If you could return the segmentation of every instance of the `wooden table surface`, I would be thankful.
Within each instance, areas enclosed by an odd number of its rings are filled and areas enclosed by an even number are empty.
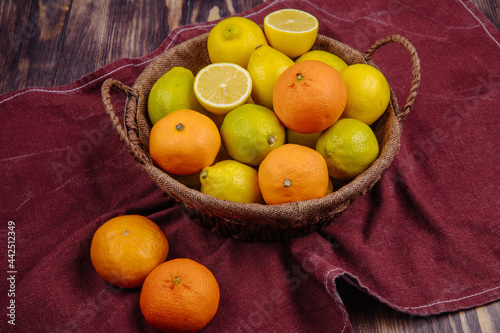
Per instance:
[[[266,1],[260,0],[169,0],[161,1],[103,0],[99,1],[83,0],[48,0],[30,1],[2,0],[0,7],[0,62],[1,70],[0,93],[9,92],[32,86],[56,86],[69,83],[117,59],[141,57],[154,50],[172,30],[181,25],[209,21],[242,12]],[[349,313],[355,332],[500,332],[500,301],[469,310],[426,317],[417,317],[396,312],[340,280],[339,290]],[[475,5],[500,29],[500,0],[471,0]],[[82,47],[82,41],[89,41]]]

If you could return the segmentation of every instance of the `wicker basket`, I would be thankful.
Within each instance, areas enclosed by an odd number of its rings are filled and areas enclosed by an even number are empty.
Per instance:
[[[202,68],[210,63],[206,46],[208,32],[179,44],[162,54],[147,66],[131,88],[114,79],[105,80],[102,87],[102,98],[105,109],[119,138],[144,172],[168,195],[176,200],[192,220],[206,228],[224,236],[246,241],[275,241],[309,233],[331,223],[358,197],[366,193],[381,178],[382,174],[389,166],[399,149],[401,129],[401,122],[410,111],[416,95],[420,81],[420,65],[418,56],[414,47],[406,38],[398,35],[389,36],[378,41],[364,54],[359,52],[340,42],[320,34],[313,48],[329,51],[341,57],[347,64],[366,63],[375,66],[370,59],[376,50],[382,45],[395,42],[401,44],[410,52],[413,69],[413,77],[409,95],[401,111],[391,87],[391,101],[387,110],[372,126],[380,145],[380,156],[367,170],[350,182],[337,184],[334,192],[322,198],[278,205],[246,204],[217,199],[182,184],[154,165],[149,155],[148,142],[151,126],[146,109],[149,92],[155,82],[165,73],[174,66],[182,66],[190,69],[195,75]],[[124,114],[124,127],[113,110],[110,94],[111,86],[120,89],[127,97]]]

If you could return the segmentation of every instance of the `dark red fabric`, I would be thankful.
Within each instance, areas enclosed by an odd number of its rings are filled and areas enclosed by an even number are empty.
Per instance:
[[[1,228],[2,232],[0,332],[144,332],[153,331],[142,316],[139,307],[139,290],[121,290],[110,287],[96,274],[90,261],[89,250],[93,232],[107,220],[120,214],[142,214],[157,222],[167,235],[171,246],[169,258],[188,257],[206,265],[216,276],[221,288],[221,306],[206,332],[304,332],[351,332],[351,324],[336,291],[336,278],[345,278],[390,307],[410,314],[425,315],[477,306],[500,298],[500,232],[498,146],[500,116],[497,109],[500,98],[500,32],[466,0],[428,1],[316,1],[272,1],[241,14],[261,24],[266,13],[285,7],[307,10],[319,19],[321,33],[339,40],[360,51],[368,49],[375,40],[393,34],[402,34],[413,43],[420,55],[422,82],[413,110],[403,124],[401,148],[392,165],[373,189],[358,199],[332,224],[320,232],[278,243],[244,243],[220,237],[191,222],[179,209],[174,201],[162,193],[138,167],[112,131],[101,102],[100,85],[109,76],[131,85],[149,62],[165,50],[187,39],[209,30],[214,22],[181,27],[171,33],[156,51],[139,59],[123,59],[112,63],[69,85],[53,88],[31,88],[0,96],[0,167],[2,171]],[[372,59],[386,75],[402,105],[408,92],[411,75],[410,57],[402,46],[390,44],[378,50]],[[15,243],[15,261],[8,262],[7,246]],[[9,325],[10,303],[15,303],[15,326]],[[123,98],[116,92],[114,98],[118,111],[123,105]]]

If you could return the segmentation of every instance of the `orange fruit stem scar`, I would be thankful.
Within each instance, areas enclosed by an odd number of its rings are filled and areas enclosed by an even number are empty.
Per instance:
[[[146,279],[141,290],[140,299],[140,309],[147,322],[152,326],[162,332],[198,332],[210,322],[217,312],[220,298],[220,290],[215,277],[207,267],[190,259],[184,258],[177,258],[163,263],[155,268]]]
[[[196,111],[185,109],[181,109],[172,112],[157,122],[151,129],[149,140],[149,152],[151,157],[157,166],[166,172],[175,175],[188,175],[193,174],[201,170],[205,167],[213,163],[221,147],[221,138],[216,124],[208,117]]]
[[[329,180],[328,172],[328,168],[325,160],[320,153],[308,147],[295,144],[285,144],[270,152],[264,159],[260,165],[258,171],[258,176],[259,184],[263,198],[267,204],[272,205],[313,199],[323,197],[327,192]]]

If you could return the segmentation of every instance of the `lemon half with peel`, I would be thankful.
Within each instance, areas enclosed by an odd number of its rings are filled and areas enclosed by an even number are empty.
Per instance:
[[[273,12],[267,15],[264,20],[264,33],[270,45],[277,50],[291,58],[295,58],[310,50],[314,43],[318,34],[318,30],[319,24],[317,18],[311,14],[297,9],[281,9]]]
[[[197,98],[201,105],[207,110],[215,114],[222,115],[226,114],[237,107],[246,103],[250,97],[252,89],[252,80],[250,75],[247,70],[240,66],[232,63],[214,63],[204,67],[196,74],[194,82],[194,91]]]

